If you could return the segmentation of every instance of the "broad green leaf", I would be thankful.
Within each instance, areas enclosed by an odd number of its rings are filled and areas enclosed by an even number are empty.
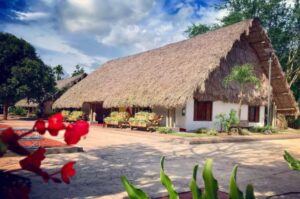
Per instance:
[[[284,158],[288,163],[290,168],[294,170],[300,171],[300,161],[296,159],[286,151],[283,152],[285,152],[284,157]]]
[[[129,199],[150,199],[150,197],[144,192],[142,190],[135,187],[129,182],[125,176],[121,176],[121,181],[128,195]]]
[[[198,165],[195,165],[193,171],[193,176],[190,182],[189,186],[192,193],[193,199],[202,199],[201,193],[201,189],[198,187],[197,182],[197,175]]]
[[[204,199],[218,199],[218,183],[216,179],[214,177],[212,171],[212,166],[213,160],[211,159],[207,159],[209,160],[206,160],[203,170],[203,177],[205,186],[204,195]]]
[[[246,195],[245,199],[255,199],[253,186],[250,184],[248,186],[247,184],[246,191]]]
[[[164,156],[161,158],[160,167],[161,165],[160,170],[160,179],[162,184],[167,190],[169,195],[169,199],[179,199],[179,197],[176,191],[175,190],[171,180],[170,179],[165,173],[164,170],[164,161],[165,157]]]
[[[230,199],[243,199],[243,193],[239,190],[236,180],[236,176],[238,167],[239,166],[235,165],[232,171],[232,175],[231,173],[229,188],[230,188],[229,193],[229,195]]]

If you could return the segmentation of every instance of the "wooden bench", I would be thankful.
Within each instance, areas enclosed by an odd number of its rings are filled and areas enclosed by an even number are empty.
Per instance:
[[[249,121],[247,120],[240,120],[240,122],[238,124],[232,125],[231,126],[229,129],[230,132],[233,133],[238,133],[240,129],[248,129],[248,130],[252,127],[250,126],[249,125]]]

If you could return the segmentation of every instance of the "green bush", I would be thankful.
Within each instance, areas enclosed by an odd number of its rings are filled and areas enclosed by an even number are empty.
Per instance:
[[[84,111],[73,111],[68,115],[67,120],[70,121],[76,121],[80,119],[82,119],[84,113],[82,112]]]
[[[249,130],[245,129],[240,129],[239,132],[240,135],[250,135],[251,133]]]
[[[207,133],[206,131],[207,135],[216,136],[218,135],[218,131],[212,128],[213,129],[208,129]]]
[[[219,189],[218,182],[214,177],[212,169],[212,165],[213,161],[211,159],[207,159],[204,165],[202,174],[204,183],[204,190],[200,189],[197,183],[197,177],[198,165],[195,165],[193,171],[191,180],[189,184],[189,187],[193,197],[193,199],[218,199],[218,193]],[[246,188],[245,195],[239,188],[237,182],[237,171],[238,167],[236,164],[233,169],[230,177],[229,186],[229,199],[255,199],[253,187],[250,183]],[[160,164],[160,180],[162,184],[166,189],[168,193],[170,199],[179,199],[179,195],[176,191],[172,182],[168,175],[165,173],[164,166],[164,161],[165,157],[162,157]],[[128,195],[129,199],[150,199],[149,195],[129,182],[125,176],[121,176],[121,181]]]
[[[165,127],[159,127],[155,130],[158,132],[164,134],[170,134],[175,132],[170,128],[166,127]]]
[[[9,109],[9,113],[13,115],[24,116],[26,116],[27,112],[28,111],[21,107],[12,107]]]
[[[277,133],[278,131],[274,128],[270,126],[266,125],[267,126],[258,126],[250,128],[251,133],[252,132],[265,133],[267,131],[269,131],[273,133]]]
[[[221,126],[221,130],[225,130],[225,132],[229,132],[231,126],[233,125],[237,125],[239,122],[239,120],[237,116],[236,115],[236,111],[233,110],[232,109],[227,117],[226,114],[220,114],[216,116],[216,119],[220,121]]]
[[[200,128],[195,131],[193,132],[201,134],[205,134],[210,130],[207,128]]]
[[[115,112],[111,112],[109,117],[105,117],[104,120],[105,123],[107,124],[111,124],[118,125],[119,123],[126,122],[128,120],[129,114],[128,112],[119,112],[113,111]]]

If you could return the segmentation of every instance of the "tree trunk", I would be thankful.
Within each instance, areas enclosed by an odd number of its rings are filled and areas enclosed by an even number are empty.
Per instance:
[[[239,95],[240,98],[238,108],[238,118],[240,122],[241,118],[241,111],[243,99],[243,87],[241,87],[240,94],[239,93],[240,97]]]
[[[6,101],[4,101],[3,106],[3,119],[6,120],[7,120],[8,116],[8,109],[9,103]]]

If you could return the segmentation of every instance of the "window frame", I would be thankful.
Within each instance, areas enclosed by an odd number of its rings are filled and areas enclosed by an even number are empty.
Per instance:
[[[193,120],[196,121],[212,121],[213,103],[212,101],[200,101],[196,99],[194,99],[194,113]],[[203,108],[205,109],[205,111],[204,113],[199,111]]]
[[[260,106],[253,106],[249,105],[248,108],[248,121],[251,122],[255,123],[259,123],[260,119]],[[254,113],[251,112],[255,111],[254,112]]]

